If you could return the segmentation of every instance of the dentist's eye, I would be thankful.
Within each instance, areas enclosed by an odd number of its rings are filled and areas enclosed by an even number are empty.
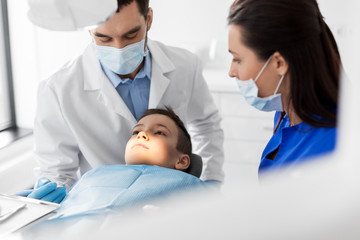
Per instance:
[[[103,43],[106,43],[111,42],[112,39],[110,38],[102,37],[98,39]]]
[[[137,37],[137,33],[135,34],[128,35],[125,37],[127,40],[131,40],[136,38]]]

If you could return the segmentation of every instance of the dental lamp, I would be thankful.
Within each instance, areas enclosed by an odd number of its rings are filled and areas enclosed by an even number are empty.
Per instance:
[[[74,31],[84,29],[89,29],[100,25],[105,22],[116,12],[118,7],[117,0],[28,0],[29,7],[28,17],[33,24],[46,29],[56,31]]]

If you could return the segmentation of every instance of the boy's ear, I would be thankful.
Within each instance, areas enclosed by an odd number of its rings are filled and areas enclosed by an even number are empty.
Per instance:
[[[185,170],[189,167],[190,163],[190,159],[189,155],[185,154],[180,154],[178,159],[175,164],[175,169],[180,170]]]

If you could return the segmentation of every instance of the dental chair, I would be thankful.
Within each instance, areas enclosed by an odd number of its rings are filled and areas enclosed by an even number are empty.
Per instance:
[[[201,176],[203,165],[202,159],[199,155],[192,153],[190,157],[190,166],[184,171],[189,174],[190,174],[199,178]]]

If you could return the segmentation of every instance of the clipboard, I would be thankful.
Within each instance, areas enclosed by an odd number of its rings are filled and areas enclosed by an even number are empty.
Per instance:
[[[47,216],[55,210],[60,207],[60,204],[19,196],[0,194],[0,238],[6,235],[14,232]]]

